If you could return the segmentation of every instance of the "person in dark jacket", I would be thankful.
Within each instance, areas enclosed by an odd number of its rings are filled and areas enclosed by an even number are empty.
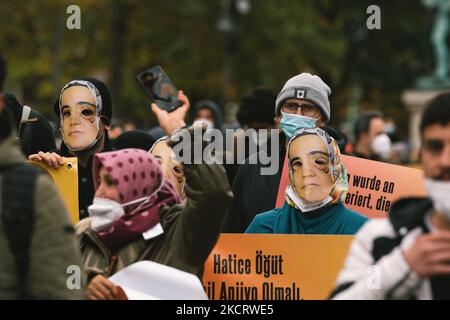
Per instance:
[[[330,119],[331,115],[329,97],[331,90],[318,76],[307,73],[303,73],[288,80],[277,97],[275,107],[275,117],[281,117],[280,125],[281,129],[279,136],[279,146],[277,150],[269,150],[270,158],[279,157],[278,168],[275,174],[267,175],[261,175],[261,168],[266,167],[258,160],[262,157],[258,154],[253,155],[240,165],[233,183],[234,199],[227,217],[223,232],[238,233],[244,232],[256,214],[273,209],[275,205],[286,152],[286,144],[289,138],[298,130],[302,128],[323,127]]]
[[[202,120],[209,122],[211,128],[222,130],[223,122],[222,114],[218,105],[214,102],[210,100],[201,100],[195,104],[192,110],[192,122]]]
[[[76,157],[78,160],[78,182],[79,216],[80,220],[88,216],[87,208],[92,202],[94,196],[94,192],[91,167],[94,154],[99,152],[112,151],[112,146],[109,140],[106,127],[110,124],[110,120],[112,115],[112,105],[110,93],[104,83],[94,78],[80,78],[68,82],[63,88],[60,93],[54,104],[54,111],[60,121],[61,131],[63,140],[59,153],[53,152],[41,152],[29,156],[29,160],[44,161],[56,168],[63,164],[63,157]]]
[[[250,144],[257,142],[260,151],[265,146],[270,154],[270,134],[265,141],[250,138],[253,133],[258,133],[258,130],[266,130],[275,129],[275,118],[272,110],[276,100],[276,95],[271,89],[263,87],[256,87],[242,97],[236,117],[242,130],[236,130],[233,137],[235,146],[245,145],[245,157],[247,158],[258,152],[258,148],[252,148]],[[241,163],[238,159],[237,152],[233,152],[233,163],[225,163],[225,167],[230,184],[233,184],[235,178],[238,170]],[[229,154],[234,150],[226,149]]]

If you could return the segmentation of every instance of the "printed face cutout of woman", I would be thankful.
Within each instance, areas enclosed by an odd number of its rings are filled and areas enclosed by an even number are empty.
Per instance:
[[[97,137],[99,130],[96,123],[96,109],[95,100],[91,92],[88,88],[81,86],[73,86],[64,90],[61,96],[61,102],[62,132],[64,141],[71,149],[78,150],[82,150],[90,146]]]
[[[173,151],[168,145],[166,140],[160,140],[153,146],[150,153],[158,160],[161,166],[163,173],[164,178],[170,181],[174,185],[180,196],[182,196],[183,190],[184,180],[185,180],[183,172],[183,164],[177,163],[173,158]]]
[[[289,150],[289,159],[292,169],[292,175],[290,175],[290,183],[294,188],[299,198],[307,202],[312,203],[320,202],[330,195],[334,184],[330,170],[329,157],[326,146],[319,136],[311,134],[307,134],[299,137],[291,142]]]

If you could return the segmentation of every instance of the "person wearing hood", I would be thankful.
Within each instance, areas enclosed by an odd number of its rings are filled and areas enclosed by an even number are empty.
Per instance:
[[[96,192],[93,204],[88,208],[90,217],[78,223],[77,232],[80,236],[81,250],[88,283],[87,293],[88,299],[117,299],[117,288],[106,278],[137,261],[149,260],[176,268],[196,275],[201,279],[204,264],[219,236],[222,224],[232,196],[223,168],[219,165],[186,164],[184,168],[186,177],[186,203],[181,205],[181,199],[171,182],[165,178],[157,159],[147,152],[139,149],[122,149],[124,150],[96,154],[94,158],[93,173]]]
[[[289,171],[289,182],[285,194],[286,200],[282,207],[257,215],[247,229],[245,233],[307,234],[355,234],[362,225],[366,222],[367,218],[342,205],[348,189],[347,172],[341,160],[339,148],[334,139],[321,129],[315,128],[313,129],[301,129],[293,135],[287,146]]]
[[[357,233],[351,245],[344,266],[337,279],[335,287],[331,295],[332,299],[345,300],[386,300],[390,299],[407,300],[450,300],[450,143],[450,92],[439,94],[431,100],[424,111],[420,126],[422,145],[420,151],[421,161],[425,177],[424,184],[428,197],[411,197],[399,199],[391,205],[388,217],[381,219],[372,219]]]
[[[222,115],[219,106],[214,102],[210,100],[203,100],[196,103],[192,110],[192,122],[201,121],[205,122],[208,126],[208,129],[215,129],[222,130],[223,122]]]
[[[112,146],[107,134],[107,130],[111,120],[112,112],[111,96],[105,84],[99,80],[92,78],[78,78],[65,84],[54,104],[54,111],[60,122],[60,128],[63,141],[59,152],[41,152],[29,156],[29,160],[44,161],[49,165],[57,168],[64,163],[63,157],[76,157],[78,161],[78,180],[79,214],[80,220],[88,216],[87,207],[92,203],[94,192],[91,168],[94,154],[112,150]]]
[[[234,199],[224,227],[224,232],[237,233],[244,232],[257,213],[263,212],[273,209],[275,205],[285,157],[287,142],[298,129],[305,128],[323,127],[330,119],[331,113],[329,97],[331,93],[331,89],[319,76],[308,73],[301,73],[288,80],[279,93],[275,102],[275,117],[280,118],[280,124],[279,145],[278,150],[271,150],[271,159],[278,158],[278,169],[274,175],[262,175],[261,170],[265,165],[261,164],[260,160],[265,154],[261,156],[257,153],[246,159],[244,163],[240,165],[233,182]]]

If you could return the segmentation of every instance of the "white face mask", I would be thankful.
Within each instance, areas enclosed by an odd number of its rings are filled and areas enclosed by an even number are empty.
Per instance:
[[[388,135],[384,133],[375,137],[371,144],[372,150],[375,154],[383,159],[387,159],[390,157],[391,153],[391,141]]]
[[[438,212],[446,216],[450,222],[450,182],[444,181],[434,180],[429,178],[425,178],[425,187],[429,195],[433,202],[434,209]]]
[[[304,213],[319,209],[326,206],[326,205],[330,203],[333,199],[331,196],[327,196],[324,200],[314,203],[308,202],[298,197],[297,193],[295,191],[292,186],[287,186],[286,191],[286,193],[292,201],[297,207],[300,210]]]
[[[124,204],[120,204],[119,202],[109,199],[97,197],[94,197],[93,204],[88,207],[88,211],[91,218],[91,227],[95,232],[107,230],[111,227],[112,223],[118,220],[125,214],[124,207],[141,202],[145,201],[143,204],[151,197],[145,197],[134,200]]]

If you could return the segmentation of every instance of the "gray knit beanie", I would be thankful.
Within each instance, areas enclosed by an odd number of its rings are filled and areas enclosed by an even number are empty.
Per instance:
[[[302,73],[292,78],[287,81],[276,99],[275,114],[280,116],[280,110],[281,106],[285,100],[293,98],[304,99],[311,101],[320,108],[324,116],[327,123],[330,119],[330,103],[328,98],[331,93],[331,89],[329,87],[319,76],[308,73]]]

